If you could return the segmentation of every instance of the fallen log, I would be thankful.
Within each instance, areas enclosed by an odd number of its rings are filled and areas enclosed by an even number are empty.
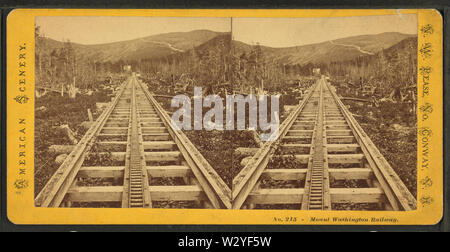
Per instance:
[[[61,128],[62,130],[67,136],[71,142],[73,144],[77,144],[78,142],[78,141],[75,137],[75,133],[71,130],[67,124],[59,126],[60,130]]]
[[[50,147],[49,145],[48,152],[51,154],[68,154],[74,149],[74,145],[51,145]]]
[[[298,106],[296,105],[284,105],[284,111],[287,113],[289,113]]]
[[[252,158],[252,156],[248,156],[241,160],[240,164],[243,168],[244,167],[249,163]]]
[[[358,98],[344,97],[340,98],[342,100],[349,100],[361,102],[368,102],[373,103],[373,100],[362,99]]]
[[[62,154],[58,155],[55,159],[55,163],[59,165],[60,165],[64,162],[68,155],[69,154]]]
[[[155,97],[159,97],[172,99],[173,97],[174,96],[164,95],[153,94],[152,96]]]
[[[95,123],[93,122],[87,121],[83,121],[85,122],[82,122],[80,126],[87,130]]]
[[[240,157],[246,157],[255,155],[259,148],[250,148],[240,147],[236,149],[235,148],[234,154],[235,156]]]
[[[252,135],[255,142],[259,147],[262,147],[264,144],[261,140],[259,135],[258,135],[257,131],[253,130],[252,131]]]
[[[377,122],[379,120],[371,116],[368,116],[360,115],[352,113],[353,118],[354,117],[363,118],[366,120],[373,122]],[[357,120],[361,120],[363,119],[359,119]],[[362,123],[361,121],[360,123]]]
[[[96,105],[97,110],[101,110],[105,108],[109,105],[109,103],[99,102],[97,102]],[[112,98],[113,100],[114,96],[114,94]]]

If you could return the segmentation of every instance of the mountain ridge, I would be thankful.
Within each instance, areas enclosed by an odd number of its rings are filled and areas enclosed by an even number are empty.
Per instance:
[[[231,34],[228,32],[217,32],[209,30],[194,30],[187,32],[172,32],[152,35],[135,39],[99,44],[92,44],[70,43],[81,59],[93,60],[97,62],[113,62],[124,61],[128,62],[148,59],[165,57],[179,53],[184,53],[209,41],[222,35]],[[292,65],[297,64],[304,65],[310,63],[328,63],[332,61],[344,61],[365,55],[372,55],[382,50],[392,46],[407,38],[418,36],[415,34],[406,34],[395,32],[385,32],[385,33],[361,35],[353,36],[304,45],[287,47],[274,47],[259,45],[264,55],[265,61]],[[63,42],[49,38],[45,38],[39,37],[36,43],[37,47],[50,52],[55,49],[64,47],[66,42]],[[237,55],[244,53],[248,53],[255,49],[258,45],[252,45],[236,40],[232,40],[233,54]]]
[[[195,30],[187,32],[174,32],[158,34],[129,40],[112,42],[101,44],[93,44],[69,43],[75,49],[82,59],[93,59],[105,62],[107,61],[116,62],[121,60],[126,61],[130,61],[167,56],[179,52],[183,52],[200,45],[216,37],[228,33],[226,32],[218,32],[207,30]],[[51,51],[59,48],[63,48],[66,42],[59,41],[49,38],[45,38],[39,37],[36,45],[44,50]]]
[[[325,41],[317,43],[297,46],[285,47],[272,47],[259,45],[263,53],[266,61],[271,62],[275,61],[280,63],[293,65],[296,64],[304,65],[310,63],[328,63],[332,61],[344,61],[368,54],[372,55],[382,50],[390,47],[405,39],[418,36],[415,34],[406,34],[395,32],[386,32],[384,33],[352,36],[338,39]],[[250,45],[240,41],[234,40],[233,43],[235,49],[235,53],[248,53],[258,45]]]

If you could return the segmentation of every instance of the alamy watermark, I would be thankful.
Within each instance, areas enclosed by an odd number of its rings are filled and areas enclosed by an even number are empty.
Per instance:
[[[209,95],[203,98],[201,87],[195,87],[193,101],[193,121],[192,118],[192,101],[187,95],[177,95],[172,98],[171,103],[171,107],[179,108],[172,116],[172,124],[175,129],[194,130],[245,130],[246,128],[246,105],[248,104],[248,130],[255,130],[259,129],[264,132],[260,134],[261,141],[273,141],[278,139],[279,131],[279,95],[274,95],[270,96],[270,122],[268,114],[268,96],[264,95],[255,95],[251,94],[245,97],[242,95],[226,95],[225,100],[225,117],[226,123],[224,123],[224,109],[223,98],[217,95]],[[211,108],[203,116],[203,108]],[[236,106],[237,116],[234,115]]]

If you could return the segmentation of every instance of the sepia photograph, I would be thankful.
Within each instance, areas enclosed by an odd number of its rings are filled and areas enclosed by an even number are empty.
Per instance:
[[[200,138],[201,146],[197,148],[182,131],[176,131],[171,123],[171,99],[176,94],[190,94],[194,86],[223,84],[226,80],[226,62],[229,57],[231,32],[230,18],[122,17],[36,17],[36,81],[35,182],[36,206],[42,207],[167,208],[230,208],[230,188],[199,151],[213,144],[208,139]]]
[[[411,211],[417,209],[417,111],[418,27],[417,14],[330,17],[264,18],[77,16],[40,16],[35,18],[35,148],[34,193],[36,207],[93,208],[135,208],[295,210],[382,211]]]
[[[325,210],[416,210],[417,164],[417,14],[402,15],[309,18],[233,18],[232,30],[233,54],[238,66],[233,84],[245,90],[255,88],[261,92],[276,93],[280,95],[281,121],[278,144],[272,149],[241,161],[245,166],[233,180],[233,208]]]

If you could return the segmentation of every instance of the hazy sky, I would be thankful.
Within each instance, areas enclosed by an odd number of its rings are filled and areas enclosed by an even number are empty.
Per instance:
[[[60,41],[68,39],[72,42],[87,44],[95,44],[129,40],[156,34],[175,32],[184,32],[201,29],[206,29],[219,32],[230,32],[231,27],[229,18],[212,18],[176,17],[57,17],[46,17],[36,17],[36,25],[40,26],[41,32],[46,36]]]
[[[284,47],[309,44],[327,41],[350,36],[370,34],[376,34],[386,32],[399,32],[409,34],[417,34],[417,18],[416,14],[401,14],[403,15],[375,16],[353,17],[310,18],[233,18],[233,39],[250,44],[254,44],[258,42],[262,45],[277,47]]]
[[[251,44],[258,42],[263,45],[275,47],[286,47],[316,43],[351,36],[369,34],[376,34],[384,32],[398,32],[410,34],[417,34],[417,14],[403,14],[398,15],[350,17],[304,18],[233,18],[233,39]],[[68,39],[73,42],[85,44],[96,44],[127,40],[158,34],[172,32],[183,32],[201,29],[206,29],[221,32],[229,32],[231,28],[230,18],[172,17],[36,17],[36,25],[41,26],[41,32],[46,36],[60,41]]]

